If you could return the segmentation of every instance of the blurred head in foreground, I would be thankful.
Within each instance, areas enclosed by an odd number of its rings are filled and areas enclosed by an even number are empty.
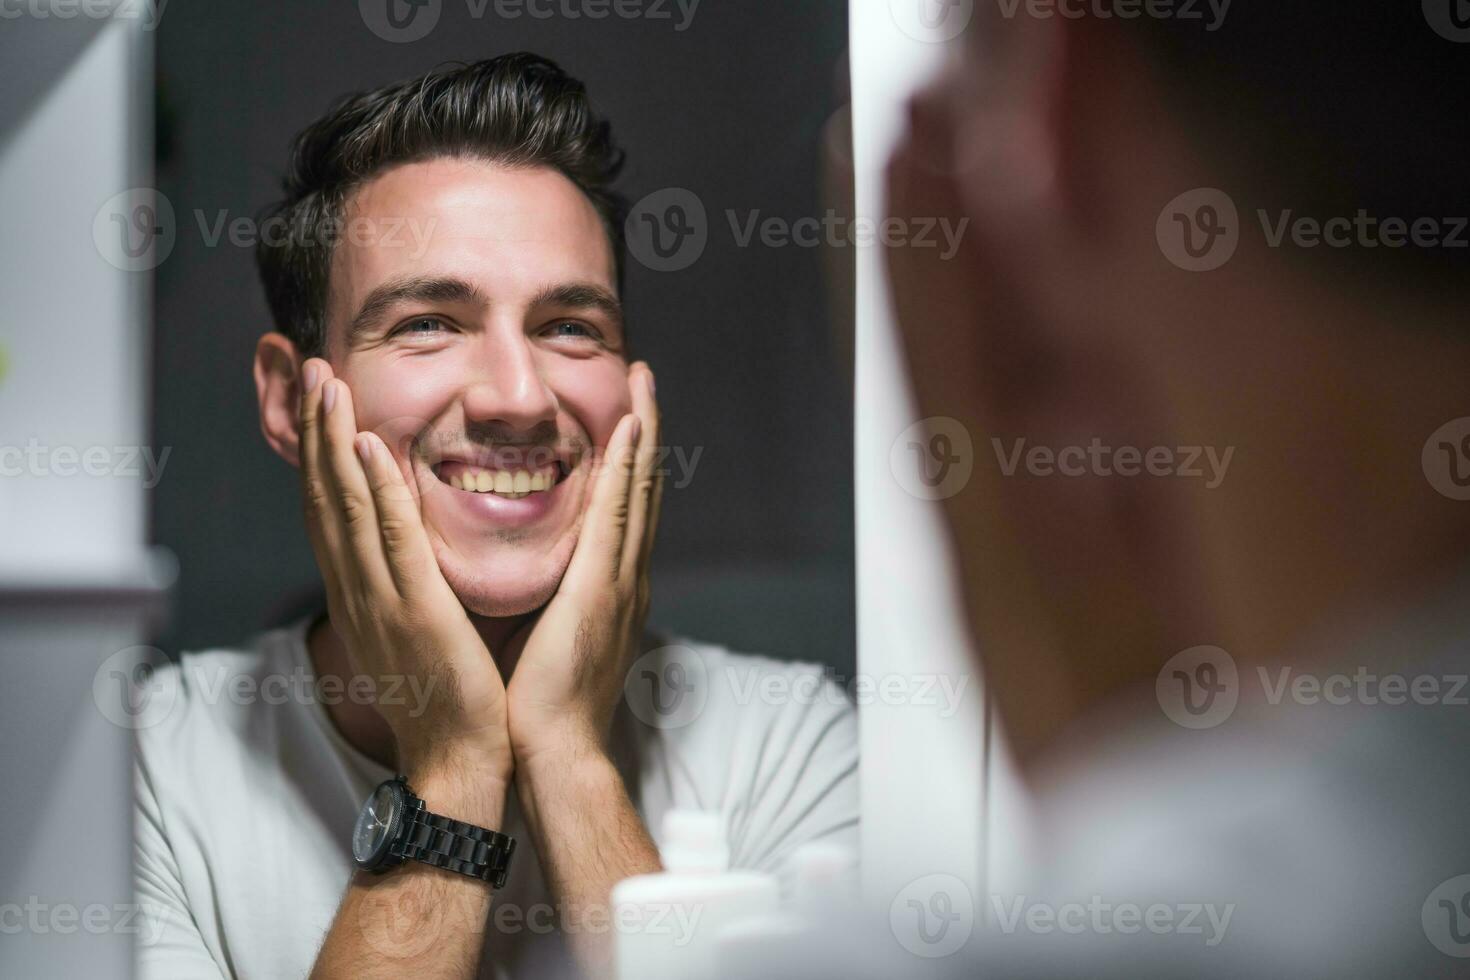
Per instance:
[[[977,3],[958,65],[918,98],[889,174],[890,214],[909,219],[970,219],[958,255],[894,246],[887,259],[920,416],[944,421],[951,439],[930,441],[938,466],[954,453],[956,424],[972,437],[973,476],[944,502],[969,619],[1004,732],[1032,794],[1049,921],[1065,922],[1072,901],[1085,927],[1013,933],[1035,941],[990,976],[1087,976],[1452,975],[1470,953],[1470,850],[1459,817],[1470,805],[1470,780],[1460,755],[1470,735],[1465,697],[1470,618],[1465,576],[1470,535],[1470,200],[1464,175],[1470,130],[1470,21],[1456,2]],[[975,904],[1027,913],[1040,891],[978,897]],[[1168,918],[1169,929],[1123,927],[1127,909]],[[1190,912],[1213,917],[1212,942],[1183,928]],[[1016,842],[992,831],[990,855]]]
[[[1131,685],[1150,685],[1171,656],[1202,645],[1226,649],[1240,666],[1272,662],[1367,609],[1410,599],[1454,573],[1470,536],[1470,420],[1470,336],[1463,315],[1470,286],[1470,201],[1464,173],[1469,130],[1470,31],[1434,4],[1237,3],[1223,5],[1148,4],[1125,20],[1107,4],[976,4],[962,63],[913,104],[910,131],[889,172],[892,215],[969,217],[961,252],[947,261],[924,249],[889,250],[897,307],[922,416],[954,418],[973,435],[974,477],[946,502],[970,616],[1012,747],[1027,767],[1074,719]]]

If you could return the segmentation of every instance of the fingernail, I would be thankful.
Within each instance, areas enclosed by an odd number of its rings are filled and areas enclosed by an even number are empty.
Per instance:
[[[653,372],[650,370],[646,372],[646,377],[647,387],[650,395],[654,395],[656,392],[656,386]]]
[[[332,384],[328,384],[324,387],[323,394],[323,403],[325,412],[330,413],[333,409],[336,399],[336,386]]]
[[[304,371],[304,380],[305,392],[309,393],[314,390],[318,375],[318,365],[314,363],[308,363]]]
[[[355,440],[355,446],[360,457],[363,463],[366,464],[370,462],[373,451],[371,442],[371,438],[364,434],[360,434]]]

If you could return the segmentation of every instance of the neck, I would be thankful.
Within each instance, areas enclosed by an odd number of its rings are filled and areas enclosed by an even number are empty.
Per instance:
[[[395,738],[386,721],[371,704],[350,698],[333,698],[325,707],[331,722],[355,749],[387,768],[397,770],[397,756]],[[306,643],[313,670],[318,681],[331,678],[339,690],[348,690],[351,678],[359,672],[353,667],[345,642],[325,613],[307,630]],[[506,650],[510,637],[526,622],[528,616],[497,618],[482,617],[471,614],[470,618],[490,651]],[[508,681],[507,664],[496,660],[503,677]]]

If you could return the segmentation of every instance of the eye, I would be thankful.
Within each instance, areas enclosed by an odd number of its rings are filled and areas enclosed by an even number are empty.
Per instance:
[[[595,332],[585,324],[575,321],[559,321],[550,325],[547,329],[547,333],[553,337],[581,337],[592,338],[596,336]]]
[[[391,332],[390,336],[408,335],[415,336],[428,336],[447,330],[446,324],[440,319],[433,317],[418,317],[413,319],[406,321]]]

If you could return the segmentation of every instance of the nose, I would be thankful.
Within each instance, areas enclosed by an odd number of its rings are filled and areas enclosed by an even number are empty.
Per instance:
[[[463,394],[463,408],[468,422],[502,426],[513,430],[524,431],[555,420],[558,406],[556,397],[543,378],[531,343],[517,324],[514,328],[490,329],[479,337],[481,348],[472,359],[474,364]]]

